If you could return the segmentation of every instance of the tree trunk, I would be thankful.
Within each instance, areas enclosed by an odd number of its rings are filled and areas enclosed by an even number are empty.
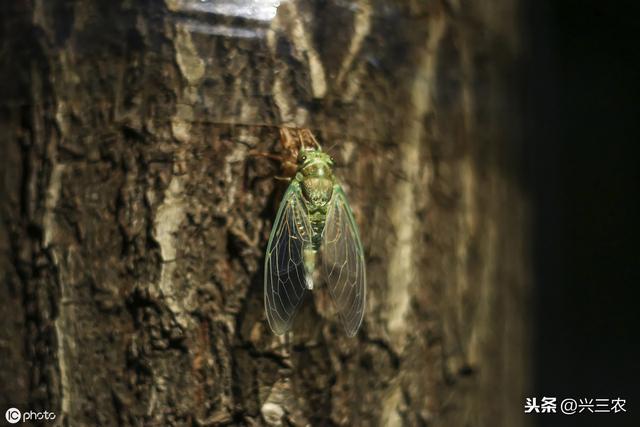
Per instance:
[[[519,142],[511,92],[519,51],[515,1],[477,3],[450,1],[283,1],[274,18],[265,7],[265,20],[226,15],[211,2],[168,0],[164,2],[38,1],[2,3],[2,92],[2,248],[0,401],[8,408],[55,411],[59,425],[358,425],[525,426],[521,405],[529,382],[528,335],[528,207],[519,182]],[[347,191],[363,238],[368,270],[368,301],[363,326],[355,338],[347,338],[318,291],[299,314],[287,339],[271,334],[263,311],[263,255],[281,192],[277,166],[249,152],[278,152],[277,124],[311,128],[339,165],[335,171]]]

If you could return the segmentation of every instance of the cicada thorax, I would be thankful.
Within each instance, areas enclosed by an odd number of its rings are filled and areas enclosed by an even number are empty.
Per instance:
[[[332,169],[333,162],[330,156],[318,149],[305,150],[300,153],[298,161],[299,169],[295,179],[300,183],[302,195],[313,232],[313,249],[317,251],[320,247],[322,234],[326,220],[327,208],[332,197],[335,180]]]
[[[326,206],[332,196],[334,180],[332,172],[329,166],[323,163],[318,162],[303,168],[300,179],[301,179],[302,189],[305,199],[314,209]]]
[[[309,179],[303,179],[301,186],[302,188],[302,194],[305,201],[306,208],[313,231],[312,241],[314,249],[318,250],[321,242],[321,236],[325,225],[327,210],[327,206],[333,191],[333,183],[330,179],[324,178],[320,179],[314,178]]]

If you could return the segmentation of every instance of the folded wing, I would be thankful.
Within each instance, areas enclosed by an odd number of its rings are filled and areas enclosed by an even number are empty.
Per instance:
[[[354,218],[343,191],[339,185],[335,185],[332,198],[328,208],[322,242],[322,265],[329,292],[347,335],[352,336],[358,331],[364,315],[366,287],[366,277],[364,255],[362,245]]]
[[[303,254],[303,248],[311,243],[312,230],[304,207],[299,184],[294,181],[290,185],[281,202],[271,233],[267,248],[265,264],[264,288],[265,308],[268,321],[273,332],[280,335],[291,329],[292,321],[303,299],[305,292],[305,272]]]

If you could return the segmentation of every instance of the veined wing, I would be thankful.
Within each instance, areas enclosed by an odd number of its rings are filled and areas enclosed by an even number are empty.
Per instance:
[[[272,331],[279,335],[283,334],[291,328],[292,321],[305,294],[305,272],[303,252],[305,246],[311,244],[312,228],[306,213],[299,184],[294,180],[289,186],[280,205],[270,236],[267,248],[265,263],[264,289],[265,307],[267,318]]]
[[[322,261],[323,269],[329,291],[341,321],[348,336],[355,335],[363,319],[365,305],[366,281],[364,254],[356,224],[342,188],[336,183],[333,191],[333,195],[328,208],[322,242]]]

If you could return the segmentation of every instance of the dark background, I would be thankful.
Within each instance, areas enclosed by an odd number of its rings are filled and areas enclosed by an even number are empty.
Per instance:
[[[528,6],[529,55],[525,65],[525,124],[527,180],[535,207],[535,284],[538,320],[534,342],[536,366],[534,390],[536,397],[548,396],[580,398],[626,398],[628,414],[562,415],[537,415],[538,425],[581,426],[638,425],[639,397],[637,386],[640,379],[638,329],[640,244],[637,223],[640,219],[638,185],[640,181],[638,149],[640,131],[638,122],[639,82],[639,8],[637,2],[555,1],[532,1]]]

